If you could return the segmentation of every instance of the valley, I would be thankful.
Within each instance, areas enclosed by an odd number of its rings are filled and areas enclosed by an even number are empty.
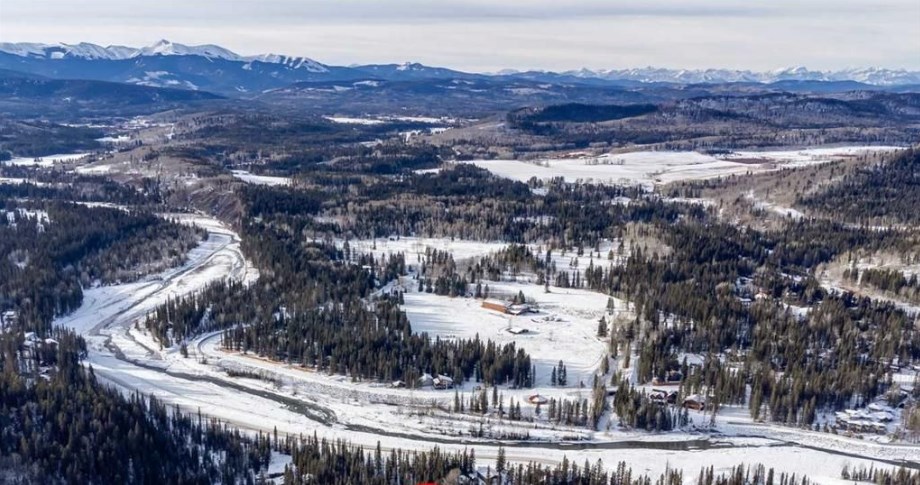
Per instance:
[[[219,45],[187,45],[164,40],[145,47],[0,42],[0,406],[0,480],[27,483],[352,483],[704,485],[915,484],[920,478],[920,264],[920,96],[916,71],[890,69],[807,70],[637,69],[471,73],[414,63],[335,66],[300,56],[241,55]]]

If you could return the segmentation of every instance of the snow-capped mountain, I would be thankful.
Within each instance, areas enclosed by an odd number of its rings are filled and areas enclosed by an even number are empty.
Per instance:
[[[714,69],[687,70],[648,67],[635,69],[581,70],[569,71],[562,74],[583,78],[592,78],[610,80],[622,80],[648,83],[652,82],[675,83],[717,83],[738,82],[771,83],[783,81],[854,81],[867,84],[885,86],[913,84],[920,84],[920,72],[903,70],[878,68],[864,68],[830,71],[810,70],[804,67],[792,67],[763,72],[744,70]]]
[[[243,58],[249,62],[260,62],[272,64],[280,64],[288,67],[292,69],[304,69],[311,72],[318,73],[322,73],[329,72],[329,68],[321,63],[305,57],[296,57],[274,54],[265,54]]]
[[[0,51],[23,57],[45,59],[56,59],[75,58],[91,60],[103,59],[108,60],[124,59],[136,56],[140,50],[123,46],[112,46],[104,47],[90,43],[68,44],[61,43],[55,44],[27,43],[0,43]]]
[[[164,39],[145,47],[137,48],[112,45],[105,47],[90,43],[68,44],[63,43],[53,44],[27,43],[0,43],[0,51],[23,57],[47,59],[123,60],[149,56],[197,56],[214,59],[243,62],[256,62],[282,64],[295,69],[302,68],[316,72],[323,72],[325,66],[308,58],[287,56],[272,54],[244,57],[220,46],[209,44],[192,46],[172,42]]]
[[[328,66],[308,58],[271,54],[243,56],[218,45],[189,45],[161,40],[147,47],[103,46],[87,43],[72,44],[0,43],[0,68],[59,79],[87,79],[120,82],[150,86],[212,91],[217,93],[242,95],[253,94],[303,81],[369,78],[367,73],[353,69]]]
[[[152,45],[138,49],[133,57],[144,56],[198,56],[236,61],[240,61],[244,58],[229,50],[215,45],[207,45],[189,46],[177,43],[173,43],[165,39],[159,41]]]
[[[663,83],[691,84],[708,83],[769,83],[803,81],[812,82],[846,82],[883,86],[920,85],[920,72],[878,68],[865,68],[836,71],[820,71],[799,67],[785,68],[767,72],[723,69],[684,70],[650,67],[634,69],[578,70],[559,73],[540,71],[501,71],[491,75],[466,73],[445,68],[428,66],[417,63],[360,65],[344,67],[327,65],[308,58],[273,54],[243,56],[218,45],[188,45],[161,40],[146,47],[109,46],[105,47],[89,43],[68,44],[0,43],[0,68],[57,79],[85,79],[208,91],[228,95],[251,95],[301,82],[326,82],[372,80],[405,81],[446,80],[472,80],[493,77],[514,81],[523,80],[551,83],[610,84]],[[858,89],[859,85],[841,88]]]

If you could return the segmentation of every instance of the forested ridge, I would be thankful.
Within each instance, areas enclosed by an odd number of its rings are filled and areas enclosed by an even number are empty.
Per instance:
[[[891,223],[916,225],[920,220],[917,209],[920,205],[920,149],[910,149],[875,165],[858,169],[848,174],[840,181],[827,190],[801,197],[799,203],[806,207],[850,221],[870,223],[877,221]]]
[[[69,202],[55,201],[40,201],[23,204],[4,197],[0,200],[3,216],[0,221],[0,280],[0,311],[11,309],[16,310],[23,328],[42,333],[49,331],[52,318],[75,310],[82,303],[82,289],[91,285],[131,281],[141,276],[183,263],[186,254],[204,236],[200,231],[168,221],[147,212],[130,212],[106,207],[89,207]]]

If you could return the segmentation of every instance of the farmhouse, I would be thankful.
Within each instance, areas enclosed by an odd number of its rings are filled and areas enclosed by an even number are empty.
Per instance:
[[[525,328],[517,327],[509,327],[506,331],[514,335],[518,335],[525,334],[529,333],[529,329]]]
[[[533,311],[532,306],[525,304],[514,304],[492,299],[487,299],[482,302],[482,308],[492,310],[501,313],[513,315],[519,315]]]
[[[507,307],[506,313],[514,315],[518,315],[526,313],[532,312],[533,310],[531,306],[526,304],[512,304]]]

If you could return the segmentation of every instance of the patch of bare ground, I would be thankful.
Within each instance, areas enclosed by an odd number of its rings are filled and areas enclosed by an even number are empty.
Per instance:
[[[626,248],[641,248],[644,254],[649,256],[653,255],[664,256],[669,256],[673,249],[669,246],[659,237],[658,230],[649,224],[639,223],[628,223],[622,238],[626,243]]]
[[[869,269],[883,269],[899,272],[908,277],[913,275],[920,274],[920,241],[915,235],[911,249],[895,251],[854,251],[843,254],[831,262],[820,265],[814,270],[817,278],[825,288],[845,291],[877,300],[890,302],[916,314],[920,314],[920,302],[891,291],[884,291],[871,285],[867,284],[859,279],[855,280],[847,277],[846,271],[856,269],[862,271]]]

